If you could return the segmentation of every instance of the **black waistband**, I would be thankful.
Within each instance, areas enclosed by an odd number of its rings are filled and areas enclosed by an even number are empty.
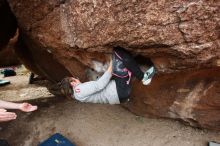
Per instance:
[[[119,99],[120,103],[124,103],[128,101],[129,97],[125,98],[120,98],[119,96]]]

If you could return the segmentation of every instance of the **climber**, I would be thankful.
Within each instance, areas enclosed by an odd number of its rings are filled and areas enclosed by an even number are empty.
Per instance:
[[[100,103],[119,104],[127,101],[131,92],[131,78],[133,75],[138,79],[145,85],[149,85],[155,73],[155,69],[152,65],[145,73],[139,68],[139,66],[133,58],[129,52],[120,47],[116,47],[113,52],[112,56],[112,60],[106,72],[96,81],[92,81],[81,83],[78,79],[71,77],[64,78],[60,83],[61,92],[68,97],[74,97],[78,100],[82,102]],[[110,79],[113,75],[113,80]]]
[[[1,100],[0,101],[0,122],[2,122],[14,120],[18,117],[17,116],[14,112],[9,112],[5,109],[18,109],[24,112],[31,112],[37,110],[37,106],[34,106],[30,104],[25,102],[23,103],[17,103],[9,102]]]

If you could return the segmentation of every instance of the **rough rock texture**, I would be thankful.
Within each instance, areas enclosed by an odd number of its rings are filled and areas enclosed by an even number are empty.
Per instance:
[[[0,0],[0,21],[1,19],[0,28],[0,67],[12,65],[19,64],[19,62],[17,58],[12,49],[13,48],[16,41],[15,40],[17,39],[13,38],[13,37],[17,28],[17,24],[16,19],[12,12],[11,11],[9,6],[6,0]]]
[[[11,38],[6,46],[0,49],[0,67],[4,67],[9,66],[16,65],[20,64],[20,61],[19,61],[17,56],[14,51],[14,47],[16,46],[17,40],[19,34],[18,33],[18,29],[17,32],[14,37]]]
[[[0,28],[0,49],[7,45],[7,44],[9,40],[15,33],[17,26],[16,18],[15,17],[11,11],[9,6],[6,0],[0,0],[0,21],[1,19]]]
[[[6,47],[1,49],[0,52],[0,67],[5,67],[9,66],[18,65],[20,64],[20,62],[17,57],[16,55],[10,46],[10,45]]]
[[[157,69],[157,74],[150,86],[142,86],[140,82],[134,81],[132,100],[126,105],[129,109],[138,114],[145,115],[151,115],[160,117],[181,119],[187,122],[191,125],[213,129],[220,130],[220,88],[219,68],[220,62],[220,5],[219,1],[211,0],[212,1],[198,0],[185,1],[177,0],[162,0],[158,1],[144,0],[108,0],[102,1],[90,0],[55,0],[45,1],[37,0],[33,1],[19,0],[8,0],[9,3],[17,19],[21,32],[20,43],[17,52],[29,68],[41,75],[46,77],[52,81],[58,81],[67,75],[79,77],[83,82],[95,74],[88,69],[93,69],[99,73],[103,72],[107,65],[111,51],[114,46],[121,46],[133,53],[142,64],[149,57]]]

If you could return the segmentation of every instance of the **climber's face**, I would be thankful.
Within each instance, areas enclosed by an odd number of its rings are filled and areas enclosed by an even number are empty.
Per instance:
[[[73,78],[71,78],[72,81],[70,83],[73,88],[74,88],[79,84],[81,83],[79,79]]]

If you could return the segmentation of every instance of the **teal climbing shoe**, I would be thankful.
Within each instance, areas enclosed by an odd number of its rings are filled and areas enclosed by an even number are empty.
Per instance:
[[[142,80],[142,83],[145,85],[149,85],[150,84],[153,77],[155,73],[155,68],[156,67],[152,66],[144,73],[144,76]]]

